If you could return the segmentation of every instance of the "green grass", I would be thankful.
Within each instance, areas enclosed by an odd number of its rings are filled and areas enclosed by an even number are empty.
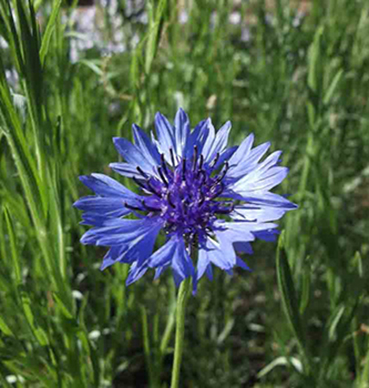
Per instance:
[[[185,342],[181,379],[182,387],[369,387],[369,297],[368,293],[369,167],[369,3],[364,0],[343,0],[311,1],[311,9],[300,25],[294,28],[295,11],[286,0],[276,1],[272,11],[261,1],[242,2],[239,11],[251,21],[249,42],[240,41],[241,27],[228,22],[234,7],[231,1],[210,1],[182,2],[189,13],[186,25],[178,22],[180,10],[176,0],[146,1],[147,25],[127,17],[125,1],[120,1],[119,13],[126,19],[120,28],[127,47],[125,52],[103,55],[98,49],[87,49],[76,63],[69,56],[73,27],[70,22],[71,10],[63,1],[35,1],[36,14],[28,0],[0,0],[0,34],[9,46],[0,50],[0,385],[6,387],[169,387],[173,357],[175,304],[176,291],[169,272],[153,283],[150,274],[128,288],[123,284],[129,268],[121,264],[100,273],[99,266],[105,250],[78,243],[86,227],[79,226],[80,214],[71,204],[86,191],[77,176],[101,171],[109,174],[108,163],[118,160],[111,138],[118,135],[130,137],[130,125],[134,122],[152,130],[155,111],[160,111],[172,118],[179,105],[186,109],[193,124],[209,115],[218,129],[228,118],[233,122],[232,143],[237,144],[250,132],[254,132],[258,143],[271,140],[273,149],[282,149],[290,174],[278,192],[291,194],[300,209],[285,216],[280,227],[285,230],[279,244],[255,242],[253,256],[246,258],[254,273],[237,271],[233,277],[216,270],[214,281],[201,280],[197,296],[190,298],[187,309]],[[107,44],[115,27],[107,9],[100,9],[100,19],[104,21],[102,40]],[[6,73],[14,68],[20,77],[17,84],[8,83]],[[129,43],[134,36],[140,38],[136,47]]]

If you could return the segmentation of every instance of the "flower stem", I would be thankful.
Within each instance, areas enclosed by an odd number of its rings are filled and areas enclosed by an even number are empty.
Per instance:
[[[176,315],[176,332],[175,343],[174,360],[172,370],[172,375],[171,388],[178,388],[179,384],[180,370],[183,350],[184,336],[185,312],[187,302],[190,291],[191,283],[191,279],[187,277],[181,284],[179,289],[177,298]]]

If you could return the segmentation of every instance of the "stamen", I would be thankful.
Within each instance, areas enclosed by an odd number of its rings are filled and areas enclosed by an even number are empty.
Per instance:
[[[186,158],[183,158],[182,161],[182,178],[183,182],[185,180],[186,168]]]
[[[160,154],[160,161],[157,167],[157,177],[153,178],[139,167],[137,169],[141,175],[149,177],[144,180],[139,176],[134,178],[135,182],[144,190],[149,192],[156,196],[156,201],[152,202],[146,197],[137,203],[142,208],[131,206],[130,208],[162,216],[165,221],[165,232],[171,234],[180,230],[184,237],[187,248],[195,246],[198,239],[203,239],[207,236],[213,236],[212,225],[218,214],[226,217],[235,210],[235,201],[217,200],[225,189],[225,185],[222,181],[231,167],[226,160],[219,169],[220,161],[220,152],[216,153],[211,163],[207,163],[198,146],[194,144],[191,159],[176,155],[174,148],[169,149],[171,155]],[[217,167],[217,172],[212,178],[211,174]],[[193,180],[190,185],[189,179]]]
[[[149,190],[145,184],[135,177],[132,177],[132,178],[136,184],[140,186],[142,188],[148,191],[152,191],[150,190]]]
[[[161,210],[162,209],[155,208],[150,206],[146,204],[144,198],[141,202],[142,204],[147,210],[155,212],[160,212]]]
[[[209,237],[210,238],[214,238],[214,236],[211,229],[209,228],[208,227],[205,231],[205,235]]]
[[[163,173],[162,168],[160,165],[158,168],[158,172],[162,180],[162,181],[165,185],[167,187],[169,186],[168,182]]]
[[[172,200],[169,192],[168,191],[167,200],[168,202],[171,207],[174,208],[176,207]]]
[[[203,166],[204,158],[205,157],[201,154],[200,156],[199,169],[201,171]]]
[[[222,181],[226,174],[229,168],[229,164],[227,160],[225,163],[225,166],[221,173],[220,173],[212,186],[214,186]]]
[[[130,205],[126,202],[124,202],[124,206],[129,209],[134,210],[142,211],[142,209],[138,207],[131,205]]]
[[[232,213],[235,207],[235,205],[236,204],[232,203],[229,208],[219,208],[214,211],[214,213],[219,214],[228,214]]]
[[[191,232],[190,234],[189,232],[188,239],[190,243],[191,244],[192,244],[194,239],[196,235],[194,232]]]
[[[205,196],[200,192],[201,198],[199,202],[198,201],[198,206],[202,206],[202,204],[203,204],[205,200]]]
[[[195,171],[197,160],[198,152],[198,148],[196,144],[194,147],[193,161],[192,166],[192,170]]]
[[[211,194],[208,198],[210,200],[215,198],[221,194],[223,192],[224,188],[224,185],[221,181],[219,185],[217,185],[213,184],[212,188],[216,187],[216,190],[213,192]]]
[[[164,156],[164,154],[161,154],[161,165],[163,169],[163,171],[168,178],[168,171]]]
[[[174,156],[174,152],[172,148],[170,148],[170,154],[173,168],[176,167],[175,159]]]
[[[186,215],[188,211],[187,204],[188,206],[188,203],[186,199],[183,199],[182,201],[182,205],[183,213]]]
[[[162,197],[162,193],[158,192],[160,193],[157,192],[155,187],[154,187],[150,181],[149,179],[147,182],[147,186],[149,186],[152,192],[160,198]]]
[[[219,159],[220,155],[220,153],[218,152],[215,157],[215,158],[212,163],[210,167],[213,168],[215,167]]]
[[[143,177],[148,178],[148,175],[144,172],[140,166],[137,166],[136,168],[137,170]]]
[[[166,164],[165,163],[165,157],[163,153],[161,154],[160,155],[162,165]]]
[[[201,178],[200,182],[199,183],[200,185],[206,181],[206,175],[205,171],[201,170],[200,172],[199,170],[198,176],[202,177]]]
[[[149,178],[145,180],[145,183],[139,180],[135,177],[133,177],[134,182],[144,189],[145,190],[161,198],[161,193],[158,193],[155,188],[151,183]]]

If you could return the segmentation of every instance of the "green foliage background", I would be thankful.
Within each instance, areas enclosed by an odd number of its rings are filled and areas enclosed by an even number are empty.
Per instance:
[[[290,166],[290,174],[278,191],[291,194],[300,209],[285,216],[280,227],[285,230],[277,245],[260,241],[254,244],[255,255],[246,258],[254,273],[238,272],[232,277],[216,270],[214,281],[201,280],[197,296],[190,299],[186,321],[186,342],[182,370],[182,387],[369,387],[368,217],[369,213],[369,3],[364,0],[313,0],[298,24],[296,6],[285,0],[276,0],[272,8],[263,1],[191,1],[161,0],[144,2],[147,25],[127,16],[127,4],[121,0],[117,11],[124,20],[122,28],[126,51],[114,54],[91,48],[71,61],[71,38],[79,38],[71,23],[72,7],[61,1],[0,0],[0,34],[7,43],[0,51],[0,385],[6,387],[169,387],[173,348],[173,334],[176,291],[169,273],[154,283],[149,274],[128,289],[123,284],[129,268],[122,264],[100,273],[99,266],[105,250],[81,245],[78,241],[86,228],[78,225],[80,214],[71,204],[87,191],[76,177],[93,172],[110,173],[106,165],[119,159],[110,139],[116,135],[130,137],[130,125],[134,122],[151,131],[154,114],[158,110],[172,118],[180,105],[189,113],[193,125],[209,115],[217,128],[230,118],[233,124],[232,143],[237,144],[250,132],[254,132],[258,143],[271,140],[273,149],[284,149],[284,165]],[[108,45],[113,27],[109,6],[97,6],[103,25],[102,43]],[[250,39],[240,39],[243,27],[228,22],[235,6],[248,24]],[[185,24],[177,21],[183,8],[189,17]],[[9,81],[11,68],[18,74],[18,81]]]

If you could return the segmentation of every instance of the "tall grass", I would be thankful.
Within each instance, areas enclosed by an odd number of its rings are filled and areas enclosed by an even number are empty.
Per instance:
[[[84,38],[72,27],[73,7],[60,0],[46,1],[0,0],[0,36],[4,39],[0,54],[0,385],[6,387],[168,387],[172,361],[176,290],[169,275],[153,283],[148,276],[126,289],[124,282],[128,269],[122,264],[100,273],[99,267],[104,251],[79,244],[84,228],[78,225],[80,216],[71,204],[86,191],[79,183],[77,175],[108,171],[107,164],[118,159],[111,141],[112,136],[130,136],[130,124],[135,122],[150,130],[156,110],[172,117],[179,105],[188,110],[193,124],[210,115],[217,127],[230,118],[233,124],[233,143],[237,144],[251,131],[259,143],[270,140],[274,149],[284,149],[284,163],[292,168],[281,190],[290,193],[300,209],[286,216],[278,245],[262,242],[254,244],[255,255],[246,258],[254,273],[238,272],[232,277],[216,271],[214,281],[201,280],[197,296],[189,299],[181,380],[182,387],[369,387],[369,298],[368,294],[369,166],[369,4],[364,0],[309,1],[305,15],[297,12],[296,4],[287,0],[238,2],[161,0],[144,2],[147,24],[129,14],[129,5],[120,0],[116,12],[124,21],[117,27],[108,6],[97,8],[103,25],[100,45],[108,47],[112,33],[118,29],[126,50],[118,53],[91,48],[71,58],[72,40]],[[242,24],[230,23],[234,11],[241,14]]]

